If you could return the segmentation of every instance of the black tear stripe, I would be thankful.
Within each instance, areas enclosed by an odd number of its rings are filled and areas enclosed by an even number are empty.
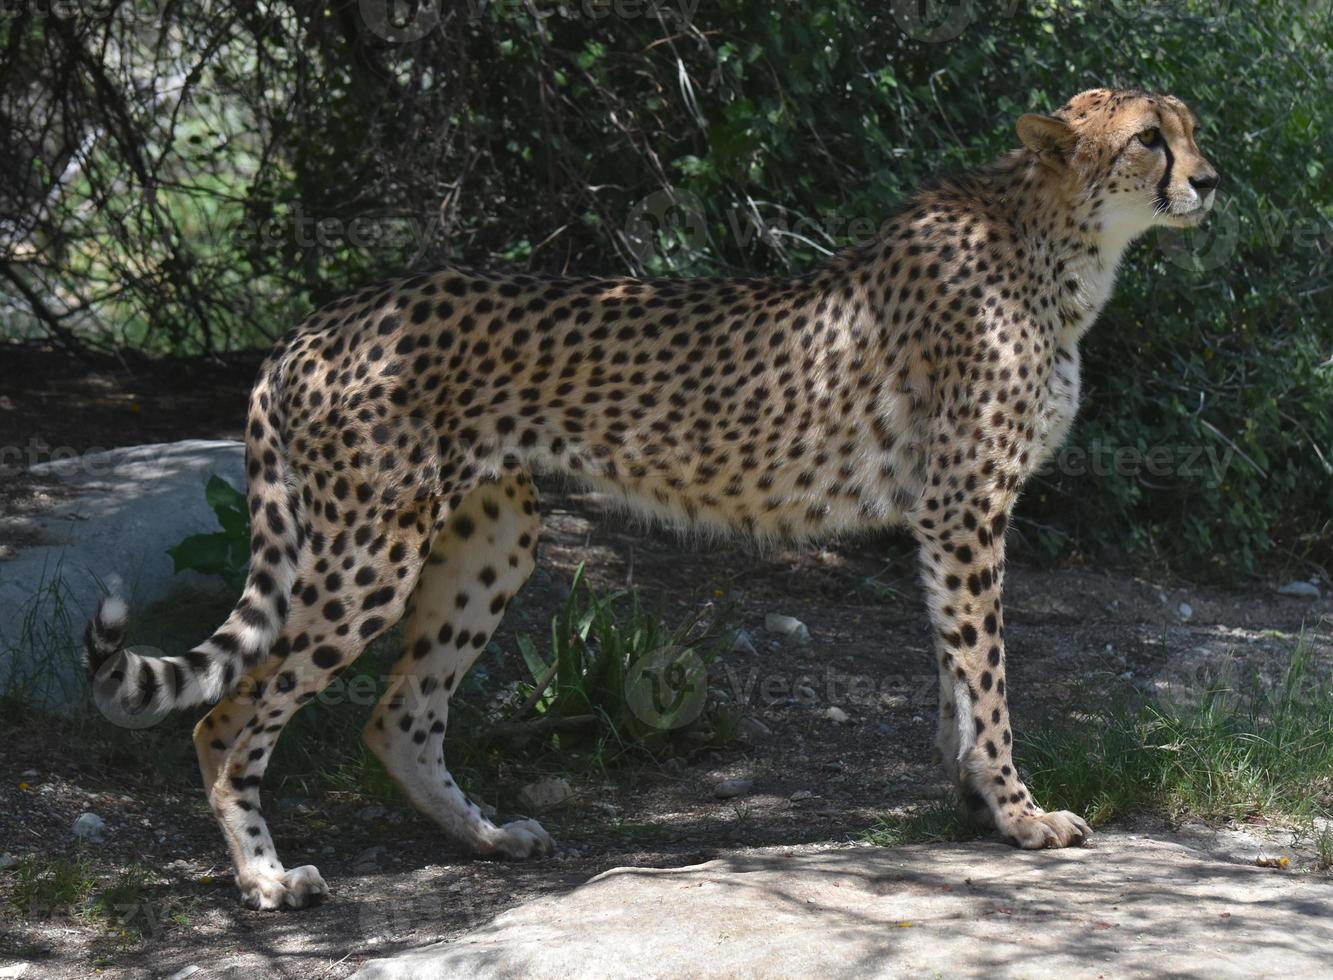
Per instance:
[[[1164,214],[1169,210],[1170,204],[1167,194],[1170,182],[1174,160],[1174,156],[1164,135],[1161,139],[1162,147],[1166,157],[1166,167],[1164,174],[1157,187],[1158,208]]]

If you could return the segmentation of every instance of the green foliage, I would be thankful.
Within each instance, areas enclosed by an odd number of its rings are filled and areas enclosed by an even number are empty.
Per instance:
[[[18,311],[8,330],[70,342],[127,343],[162,353],[266,344],[301,311],[378,276],[447,261],[560,272],[723,273],[800,270],[873,231],[933,172],[979,164],[1015,144],[1012,121],[1023,111],[1052,109],[1081,88],[1104,84],[1168,90],[1188,100],[1204,121],[1200,144],[1224,175],[1221,210],[1201,233],[1152,235],[1127,256],[1117,296],[1085,346],[1085,406],[1070,446],[1091,453],[1172,454],[1164,470],[1120,461],[1096,471],[1059,462],[1025,497],[1017,527],[1035,550],[1152,560],[1223,577],[1278,558],[1301,570],[1333,560],[1333,325],[1327,300],[1333,287],[1333,100],[1333,17],[1327,4],[1296,0],[1252,4],[1231,0],[1031,0],[948,4],[672,0],[589,11],[588,4],[467,3],[405,42],[358,12],[305,3],[266,13],[124,3],[70,31],[27,13],[0,22],[0,42],[18,69],[0,77],[0,104],[31,167],[11,183],[16,213],[31,215],[31,232],[0,264],[0,288]],[[145,14],[196,44],[160,45],[134,28]],[[99,84],[77,88],[61,65],[101,64]],[[143,77],[185,78],[169,108]],[[117,123],[77,167],[71,154],[109,118]],[[30,112],[31,91],[45,87],[53,114]],[[922,8],[945,18],[945,26],[908,19]],[[113,66],[97,55],[107,48],[125,52]],[[630,232],[647,205],[648,228]],[[1209,450],[1219,462],[1189,462]]]
[[[222,531],[188,536],[167,551],[173,560],[175,572],[190,570],[204,574],[220,576],[237,595],[243,591],[249,564],[250,548],[249,518],[245,495],[215,474],[209,478],[205,488],[206,499],[217,518]]]
[[[532,681],[519,689],[525,698],[518,715],[533,714],[536,719],[525,729],[541,736],[540,742],[567,752],[590,750],[599,758],[612,758],[631,748],[651,755],[668,748],[672,733],[691,732],[695,744],[719,742],[735,732],[727,711],[709,699],[708,666],[721,651],[720,641],[725,633],[711,609],[674,631],[642,608],[636,591],[599,595],[583,582],[583,565],[578,566],[565,607],[552,618],[549,656],[540,652],[530,636],[519,637],[517,644]],[[524,734],[523,723],[501,727]]]

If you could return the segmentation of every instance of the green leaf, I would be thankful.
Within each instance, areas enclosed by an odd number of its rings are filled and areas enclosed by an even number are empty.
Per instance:
[[[231,541],[226,533],[194,534],[166,551],[173,558],[175,572],[192,570],[208,574],[219,574],[228,568]]]
[[[244,494],[226,481],[216,475],[212,475],[207,482],[205,489],[205,498],[210,508],[220,515],[223,510],[230,510],[238,511],[244,514],[248,513],[247,502]]]

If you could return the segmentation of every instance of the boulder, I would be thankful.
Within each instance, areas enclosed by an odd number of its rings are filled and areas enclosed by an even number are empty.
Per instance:
[[[218,531],[217,522],[204,497],[204,485],[214,473],[241,489],[244,485],[243,445],[234,442],[193,440],[91,453],[34,466],[32,475],[61,485],[49,512],[22,519],[23,543],[0,567],[0,689],[20,682],[35,700],[53,708],[73,702],[83,688],[78,656],[83,628],[105,586],[114,587],[130,601],[132,624],[135,609],[164,598],[179,588],[216,589],[218,583],[192,573],[177,575],[166,550],[190,534]]]

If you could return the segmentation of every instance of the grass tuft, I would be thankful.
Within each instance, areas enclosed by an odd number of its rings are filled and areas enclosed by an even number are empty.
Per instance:
[[[1283,668],[1272,675],[1251,669],[1238,678],[1233,664],[1224,664],[1216,681],[1174,700],[1139,697],[1116,700],[1080,718],[1030,728],[1016,744],[1016,757],[1032,793],[1047,809],[1066,809],[1082,814],[1093,827],[1136,813],[1159,815],[1174,823],[1189,818],[1208,820],[1277,820],[1308,828],[1322,868],[1333,868],[1333,828],[1327,822],[1333,807],[1333,683],[1315,669],[1308,640],[1300,639]],[[943,801],[904,813],[884,816],[861,839],[884,846],[969,839],[970,831],[951,802]]]
[[[1033,730],[1018,744],[1019,761],[1034,794],[1045,806],[1081,812],[1095,826],[1135,811],[1152,811],[1175,821],[1187,818],[1243,820],[1256,817],[1310,818],[1327,814],[1333,802],[1333,685],[1314,670],[1308,642],[1299,640],[1286,665],[1272,678],[1254,670],[1236,678],[1233,665],[1225,665],[1219,677],[1190,699],[1122,701],[1075,723],[1067,722]]]
[[[961,818],[957,800],[951,796],[919,806],[881,816],[874,827],[860,835],[860,841],[878,846],[898,846],[915,843],[936,843],[957,842],[975,839],[979,834]]]

